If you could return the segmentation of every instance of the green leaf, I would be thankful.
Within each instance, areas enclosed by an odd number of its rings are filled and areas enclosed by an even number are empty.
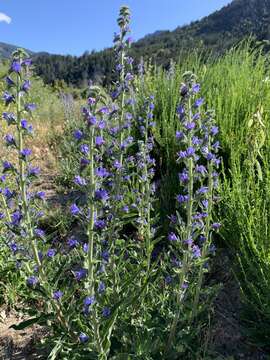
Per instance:
[[[35,324],[46,324],[46,322],[50,317],[51,319],[51,315],[46,315],[44,314],[38,317],[32,318],[31,318],[27,320],[23,321],[17,325],[15,324],[14,324],[9,327],[17,331],[20,330],[22,330],[31,326]]]

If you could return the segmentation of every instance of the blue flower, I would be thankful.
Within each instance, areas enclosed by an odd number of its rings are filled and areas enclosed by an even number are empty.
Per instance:
[[[58,301],[62,298],[63,294],[63,292],[59,290],[58,290],[54,292],[53,295],[53,299],[54,299]]]
[[[170,241],[178,241],[178,238],[175,233],[171,232],[170,234],[169,232],[168,239]]]
[[[6,144],[9,146],[16,145],[15,138],[14,139],[13,135],[9,134],[8,133],[5,137]]]
[[[70,212],[73,216],[77,216],[80,212],[80,211],[79,207],[75,204],[72,204],[70,207]]]
[[[98,168],[97,168],[95,172],[96,174],[96,176],[103,178],[109,176],[109,172],[104,168],[100,167]]]
[[[200,98],[196,100],[194,104],[194,107],[197,108],[198,108],[203,105],[204,101],[204,99],[202,98]]]
[[[84,333],[80,333],[79,338],[80,342],[83,343],[83,344],[88,342],[89,340],[89,336],[88,336]]]
[[[19,226],[20,222],[21,222],[23,215],[22,217],[22,213],[18,210],[16,210],[16,211],[12,213],[11,218],[12,221],[11,222],[12,225],[15,226]]]
[[[22,157],[25,158],[29,157],[32,153],[32,150],[27,148],[26,148],[22,150],[21,153]]]
[[[79,243],[78,240],[77,240],[73,238],[69,238],[67,242],[69,247],[72,249],[78,246]]]
[[[23,90],[21,91],[28,92],[30,90],[31,86],[31,82],[29,80],[25,80],[22,85],[21,89]]]
[[[47,253],[47,257],[51,258],[55,256],[56,252],[56,250],[54,249],[48,249]]]
[[[84,154],[88,154],[89,152],[89,146],[86,144],[82,144],[80,147],[80,151]]]
[[[98,291],[100,294],[104,293],[104,292],[106,288],[104,282],[101,281],[98,285]]]
[[[27,284],[30,286],[35,286],[38,282],[38,278],[35,276],[31,276],[27,278]]]
[[[94,304],[95,302],[95,297],[93,296],[89,296],[85,298],[84,301],[84,305],[86,306],[90,306]]]
[[[74,182],[74,183],[80,186],[86,186],[87,184],[86,180],[78,175],[76,177],[75,175]]]
[[[104,307],[102,311],[102,313],[103,317],[108,318],[110,316],[111,312],[110,308],[108,307]]]
[[[13,60],[12,64],[11,62],[11,66],[10,70],[17,73],[20,73],[21,69],[21,63],[19,61],[15,60]]]
[[[25,110],[29,112],[34,112],[32,111],[36,110],[36,106],[37,108],[36,104],[32,103],[27,103],[29,104],[25,104]]]
[[[80,269],[76,271],[74,271],[74,275],[76,280],[79,281],[85,278],[86,277],[88,272],[87,269],[81,268],[83,269]]]
[[[47,194],[43,191],[38,191],[37,193],[36,191],[35,198],[42,200],[44,200],[46,195]]]
[[[8,75],[5,79],[7,85],[10,86],[14,86],[15,84],[13,80],[12,80]]]
[[[3,118],[4,119],[5,119],[8,125],[16,124],[16,117],[14,113],[10,112],[3,112],[2,116]]]
[[[73,135],[76,140],[81,140],[83,137],[83,132],[82,131],[77,129],[77,130],[74,131]]]
[[[100,146],[104,144],[105,142],[102,136],[97,136],[95,140],[95,142],[96,146]]]
[[[45,237],[45,233],[42,229],[36,228],[34,231],[35,235],[39,238],[44,238]]]
[[[2,98],[6,105],[8,105],[13,102],[15,101],[15,100],[14,96],[9,93],[6,91],[5,91]]]
[[[107,191],[103,189],[98,189],[100,190],[96,190],[95,193],[95,197],[96,199],[104,202],[108,200],[109,199],[109,195]]]

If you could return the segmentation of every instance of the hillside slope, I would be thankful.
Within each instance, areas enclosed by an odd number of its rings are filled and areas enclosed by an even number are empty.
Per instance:
[[[167,67],[171,59],[178,60],[182,54],[193,49],[198,49],[209,54],[209,50],[218,55],[251,35],[257,41],[270,40],[270,0],[233,0],[230,4],[199,21],[194,22],[189,25],[177,28],[173,31],[158,31],[145,37],[133,44],[131,54],[135,59],[137,63],[142,56],[146,59],[150,58],[159,65]],[[111,72],[114,61],[114,55],[112,49],[106,49],[99,52],[86,53],[79,57],[71,56],[51,55],[45,53],[35,54],[36,73],[43,78],[46,83],[52,83],[58,79],[63,79],[66,83],[77,86],[85,86],[90,78],[105,85],[111,82]],[[0,43],[0,53],[8,55],[10,45],[6,45]]]

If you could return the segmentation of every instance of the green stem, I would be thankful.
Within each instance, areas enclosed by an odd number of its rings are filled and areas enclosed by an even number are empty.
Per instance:
[[[89,195],[90,199],[90,219],[88,225],[87,233],[88,237],[88,254],[87,258],[88,264],[88,283],[87,285],[89,289],[91,297],[94,295],[94,227],[95,215],[96,211],[94,202],[95,190],[95,186],[94,163],[94,141],[95,131],[94,127],[91,127],[90,132],[90,171],[89,169],[90,193]]]

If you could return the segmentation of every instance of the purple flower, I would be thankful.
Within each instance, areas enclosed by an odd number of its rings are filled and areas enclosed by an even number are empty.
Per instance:
[[[185,244],[189,246],[192,246],[193,244],[193,240],[191,237],[183,241],[184,243]]]
[[[95,142],[96,146],[102,146],[105,142],[102,136],[98,136],[95,138]]]
[[[80,147],[80,151],[84,154],[88,154],[89,152],[89,146],[86,144],[82,144]]]
[[[104,293],[106,287],[105,286],[104,282],[101,281],[98,285],[98,291],[100,294]]]
[[[172,283],[172,277],[169,275],[168,274],[165,278],[165,284],[168,285]]]
[[[180,90],[180,95],[183,97],[187,95],[188,93],[188,89],[187,85],[183,84],[182,83]]]
[[[26,148],[22,150],[21,153],[22,157],[25,158],[29,157],[32,153],[32,150],[27,148]]]
[[[89,97],[88,100],[88,104],[90,105],[94,105],[96,103],[96,99],[92,97]]]
[[[79,281],[85,278],[86,277],[88,272],[87,269],[82,268],[82,269],[75,271],[74,270],[74,275],[76,280]]]
[[[90,306],[94,304],[95,302],[95,297],[93,296],[89,296],[85,298],[84,301],[84,305],[86,306]]]
[[[204,101],[204,99],[202,98],[200,98],[196,100],[194,104],[194,107],[197,108],[198,108],[203,105]]]
[[[21,221],[23,216],[22,217],[22,213],[18,210],[16,210],[11,216],[11,221],[12,219],[11,223],[13,226],[17,226],[19,225]]]
[[[199,246],[195,245],[193,245],[192,250],[193,256],[194,258],[198,258],[201,257],[201,252]]]
[[[109,174],[107,170],[104,168],[101,167],[97,168],[95,172],[96,174],[96,176],[103,178],[109,176]]]
[[[39,175],[40,173],[40,168],[38,167],[30,167],[28,170],[28,175],[31,176],[35,176],[35,177]]]
[[[95,224],[95,227],[97,230],[101,230],[105,228],[106,226],[106,221],[103,219],[98,219],[97,221],[96,219],[94,226]]]
[[[200,84],[195,84],[192,86],[192,90],[194,93],[198,93],[200,90]]]
[[[15,124],[16,124],[16,117],[14,113],[10,112],[3,112],[2,116],[4,120],[5,119],[7,121],[8,125]]]
[[[27,103],[29,104],[25,104],[25,110],[29,112],[31,112],[37,109],[35,108],[37,107],[36,104],[32,103]]]
[[[44,200],[46,195],[47,194],[43,191],[38,191],[37,193],[36,191],[35,198],[42,200]]]
[[[15,60],[14,60],[11,65],[11,66],[10,70],[17,73],[20,73],[21,69],[21,63],[19,61]]]
[[[7,85],[10,86],[14,86],[15,84],[13,80],[12,80],[8,75],[5,79]]]
[[[52,249],[48,249],[47,253],[47,257],[51,258],[55,256],[56,252],[56,250],[51,248]]]
[[[179,180],[184,183],[188,182],[189,178],[187,170],[186,169],[181,173],[179,175]]]
[[[80,176],[78,174],[76,177],[75,175],[74,182],[74,183],[80,186],[86,186],[87,184],[86,180]]]
[[[74,131],[73,135],[76,140],[81,140],[83,137],[83,132],[82,131],[77,129],[77,130]]]
[[[29,80],[25,80],[23,84],[22,85],[21,89],[23,90],[21,91],[28,92],[30,90],[31,86],[31,84]]]
[[[102,257],[104,261],[108,262],[109,261],[109,257],[110,255],[108,251],[106,250],[105,250],[101,253],[101,257]]]
[[[15,138],[14,139],[13,135],[9,134],[8,133],[5,137],[6,144],[9,146],[14,145],[16,145]]]
[[[212,227],[214,230],[218,230],[221,226],[221,224],[219,223],[214,223],[213,222]]]
[[[185,128],[188,130],[190,130],[194,129],[196,125],[195,122],[189,122],[185,124]]]
[[[218,134],[219,130],[220,129],[216,126],[213,126],[211,129],[211,134],[215,136],[216,135]]]
[[[7,161],[3,161],[3,168],[4,172],[9,171],[7,170],[12,170],[13,169],[13,165],[11,163]]]
[[[192,157],[195,153],[195,149],[192,147],[188,147],[186,151],[186,153],[188,157]]]
[[[109,199],[109,195],[107,191],[103,189],[98,189],[100,190],[96,190],[95,193],[95,197],[96,199],[104,202],[108,200]]]
[[[170,241],[178,241],[178,238],[176,234],[172,232],[170,234],[169,232],[168,239]]]
[[[182,194],[178,195],[177,196],[176,198],[177,200],[180,204],[188,202],[189,198],[189,195],[180,195]]]
[[[176,131],[176,139],[178,139],[179,140],[184,138],[184,133],[181,131]]]
[[[201,187],[197,190],[197,194],[204,194],[208,192],[208,187],[204,186]]]
[[[31,276],[27,278],[27,284],[30,286],[35,286],[38,282],[38,278],[35,276]]]
[[[72,249],[78,246],[79,243],[78,240],[77,240],[73,238],[69,238],[67,242],[69,247]]]
[[[33,61],[29,58],[27,59],[26,59],[22,61],[22,65],[27,67],[31,66],[32,62]]]
[[[12,242],[9,246],[10,250],[15,254],[18,250],[18,247],[16,243],[14,242]]]
[[[187,152],[185,151],[179,151],[178,154],[177,154],[180,159],[183,159],[187,157]]]
[[[14,96],[9,93],[6,91],[5,91],[2,98],[6,105],[8,105],[13,102],[15,101],[15,100]]]
[[[1,212],[0,213],[0,220],[1,220],[5,218],[5,214]]]
[[[102,313],[103,317],[108,318],[110,316],[111,312],[110,308],[108,307],[104,307],[102,311]]]
[[[80,213],[80,209],[79,208],[76,204],[72,204],[70,207],[70,213],[74,216],[78,215]]]
[[[80,342],[83,343],[83,344],[88,342],[89,340],[89,336],[84,333],[80,333],[79,338]]]
[[[206,170],[205,166],[201,165],[196,165],[195,170],[196,172],[202,175],[206,175],[207,173],[207,168]]]
[[[53,295],[53,299],[54,299],[58,301],[62,298],[63,294],[63,292],[59,290],[58,290],[54,292]]]
[[[39,238],[44,238],[45,237],[45,233],[42,229],[36,228],[34,231],[35,235]]]

